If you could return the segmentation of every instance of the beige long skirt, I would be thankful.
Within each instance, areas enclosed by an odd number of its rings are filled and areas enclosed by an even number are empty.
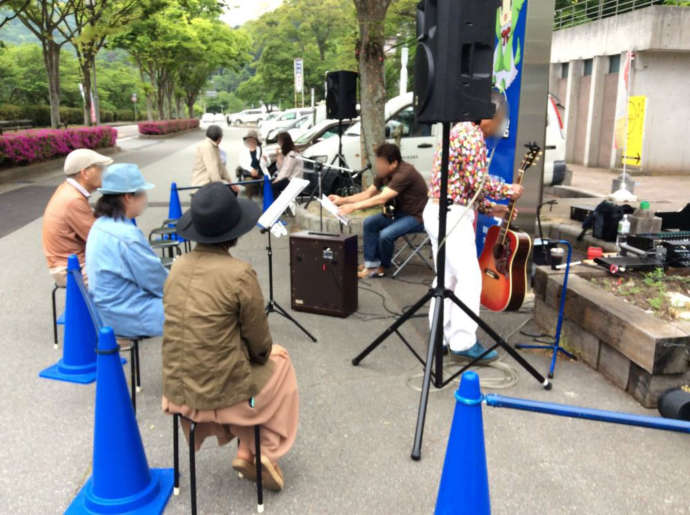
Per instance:
[[[235,437],[239,437],[242,447],[253,453],[255,448],[254,425],[261,424],[261,453],[274,462],[287,453],[293,444],[296,436],[298,422],[299,400],[296,376],[287,350],[281,346],[274,344],[270,358],[274,365],[273,375],[255,398],[255,408],[250,407],[247,400],[229,407],[211,410],[197,410],[185,405],[176,405],[163,396],[162,407],[167,414],[178,413],[196,422],[195,443],[196,450],[200,449],[203,442],[209,436],[216,436],[219,445],[225,445]],[[189,434],[189,422],[182,419],[183,430],[187,439]]]

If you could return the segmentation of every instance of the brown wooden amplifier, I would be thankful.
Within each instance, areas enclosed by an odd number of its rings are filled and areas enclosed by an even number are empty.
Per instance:
[[[353,235],[341,235],[313,232],[298,232],[290,236],[291,304],[293,310],[309,312],[342,317],[346,317],[356,311],[358,306],[357,264],[357,237]]]

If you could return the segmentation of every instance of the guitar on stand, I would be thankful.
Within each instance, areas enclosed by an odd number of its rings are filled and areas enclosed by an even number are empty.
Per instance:
[[[508,209],[501,224],[489,228],[482,253],[479,259],[479,264],[482,275],[482,285],[481,304],[492,311],[513,311],[519,309],[524,300],[527,284],[527,264],[532,245],[531,237],[525,232],[510,229],[514,216],[516,200],[512,198],[508,205]],[[540,147],[535,143],[526,144],[528,149],[522,160],[515,183],[521,184],[526,171],[537,162],[542,152]]]

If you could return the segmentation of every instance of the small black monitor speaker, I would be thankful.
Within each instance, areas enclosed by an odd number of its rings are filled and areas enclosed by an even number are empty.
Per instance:
[[[349,71],[335,71],[327,73],[326,77],[327,87],[326,103],[327,111],[327,118],[340,120],[356,118],[358,116],[356,108],[357,100],[356,94],[358,73]]]
[[[494,106],[490,103],[497,5],[497,0],[423,0],[418,4],[417,17],[417,34],[418,42],[415,65],[415,110],[418,122],[426,123],[468,121],[490,118],[494,113]]]

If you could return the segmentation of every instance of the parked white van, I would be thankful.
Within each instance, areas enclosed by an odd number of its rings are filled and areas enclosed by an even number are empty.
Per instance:
[[[396,133],[400,135],[400,146],[403,159],[413,165],[428,179],[430,176],[434,153],[442,134],[441,124],[417,124],[415,120],[412,92],[390,99],[385,105],[386,129],[387,141],[395,141]],[[545,151],[544,184],[559,184],[563,181],[565,174],[564,152],[565,148],[560,115],[555,100],[549,95],[547,110],[546,145],[556,147]],[[360,142],[361,123],[357,122],[344,132],[342,140],[342,152],[347,168],[360,169],[362,160]],[[304,150],[303,154],[306,158],[336,165],[339,144],[338,138],[331,138],[319,142]],[[307,171],[314,168],[307,160],[304,166]]]

